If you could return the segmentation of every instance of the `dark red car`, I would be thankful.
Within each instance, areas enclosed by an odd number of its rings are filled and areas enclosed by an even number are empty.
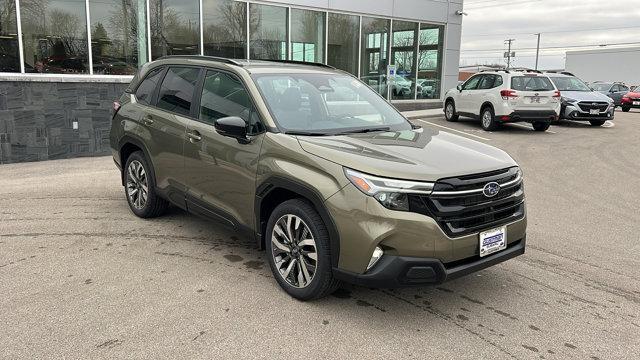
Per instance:
[[[635,91],[632,91],[628,93],[622,97],[621,102],[622,111],[624,112],[628,112],[632,108],[639,108],[640,110],[640,89],[636,88]]]

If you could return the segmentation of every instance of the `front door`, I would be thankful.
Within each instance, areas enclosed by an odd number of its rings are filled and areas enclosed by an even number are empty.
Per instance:
[[[206,71],[197,113],[197,120],[190,120],[187,124],[187,139],[184,150],[185,160],[185,171],[187,190],[187,207],[192,212],[218,219],[236,228],[253,229],[256,176],[260,150],[263,138],[264,129],[255,110],[250,97],[243,84],[234,74],[211,69]],[[214,128],[214,120],[230,116],[238,116],[246,121],[251,142],[239,143],[237,139],[220,135]]]
[[[460,94],[458,104],[456,104],[457,110],[458,112],[475,114],[479,111],[473,103],[473,98],[474,96],[480,81],[483,75],[476,75],[468,80],[463,86]]]

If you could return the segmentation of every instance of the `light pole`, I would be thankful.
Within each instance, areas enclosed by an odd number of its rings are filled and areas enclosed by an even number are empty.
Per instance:
[[[537,40],[536,57],[535,66],[535,70],[538,70],[539,56],[540,45],[541,33],[538,33],[533,35],[537,35]]]

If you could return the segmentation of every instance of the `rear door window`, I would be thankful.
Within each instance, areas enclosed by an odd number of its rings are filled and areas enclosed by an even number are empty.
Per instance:
[[[196,85],[200,71],[198,68],[182,67],[170,67],[167,72],[161,86],[156,106],[161,109],[173,112],[182,115],[189,115]]]
[[[479,84],[478,89],[484,90],[487,89],[492,89],[496,80],[496,76],[494,75],[484,75],[481,80]]]
[[[158,85],[163,68],[156,68],[149,72],[149,73],[146,77],[138,87],[135,94],[136,98],[138,102],[146,105],[150,105],[152,96],[154,91]]]
[[[511,89],[519,91],[551,91],[556,90],[551,82],[547,77],[533,76],[513,76],[511,82]]]

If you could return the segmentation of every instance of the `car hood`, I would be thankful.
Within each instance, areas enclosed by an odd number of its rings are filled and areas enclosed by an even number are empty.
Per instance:
[[[377,176],[408,180],[433,181],[448,177],[480,173],[511,167],[516,165],[513,159],[504,151],[488,145],[446,132],[433,129],[419,129],[396,132],[372,133],[321,137],[297,136],[301,147],[307,152],[352,169]]]
[[[599,92],[593,91],[594,92],[582,91],[562,91],[561,93],[563,97],[570,98],[579,101],[602,101],[611,102],[611,98]]]

